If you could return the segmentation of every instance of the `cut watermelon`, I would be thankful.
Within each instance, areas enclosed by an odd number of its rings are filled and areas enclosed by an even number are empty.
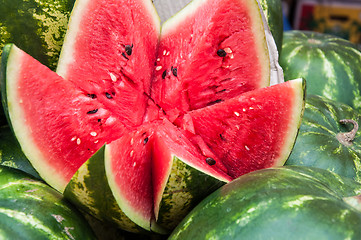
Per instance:
[[[43,179],[62,193],[74,175],[67,190],[71,191],[82,185],[82,194],[73,194],[80,204],[91,204],[86,208],[96,215],[101,212],[91,198],[86,196],[94,193],[84,181],[93,178],[102,178],[110,186],[103,191],[111,191],[115,199],[119,210],[115,222],[127,230],[137,229],[136,225],[148,230],[163,232],[163,228],[171,230],[190,209],[206,195],[221,185],[241,175],[254,170],[283,164],[291,150],[298,130],[303,109],[304,83],[301,79],[266,87],[272,82],[276,83],[284,80],[272,73],[276,55],[270,54],[264,26],[265,22],[256,1],[240,0],[195,0],[163,25],[160,34],[160,24],[154,8],[149,0],[78,0],[73,11],[56,73],[47,68],[15,46],[10,44],[4,48],[2,61],[1,86],[4,105],[8,112],[10,123],[24,152]],[[95,174],[90,164],[98,164],[100,173]],[[104,154],[98,149],[105,145]]]

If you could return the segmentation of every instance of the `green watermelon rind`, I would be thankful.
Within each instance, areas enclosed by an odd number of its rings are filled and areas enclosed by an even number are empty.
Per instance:
[[[361,126],[361,117],[360,113],[348,105],[320,96],[309,94],[306,99],[306,103],[304,115],[297,139],[292,152],[285,165],[292,165],[316,167],[323,168],[336,173],[342,176],[350,178],[361,183],[361,149],[360,142],[361,132],[358,130],[351,146],[346,146],[338,141],[336,135],[342,132],[348,132],[353,128],[352,124],[341,124],[339,121],[343,119],[350,119],[355,121]]]
[[[226,182],[216,178],[190,166],[181,159],[173,155],[172,158],[172,166],[170,170],[162,197],[156,212],[157,219],[157,223],[165,229],[173,230],[186,215],[192,209],[205,197],[226,183]]]
[[[308,31],[294,30],[284,32],[282,52],[279,59],[279,62],[283,69],[286,80],[302,77],[306,79],[308,83],[308,94],[318,95],[323,96],[336,101],[345,103],[358,110],[361,109],[361,71],[359,67],[361,64],[361,52],[359,47],[349,41],[333,35]]]
[[[22,151],[20,146],[14,134],[9,126],[5,125],[0,127],[0,165],[6,166],[18,169],[29,174],[38,179],[42,179],[33,167]]]
[[[260,170],[244,175],[219,189],[205,199],[187,215],[172,233],[169,239],[208,239],[212,237],[218,239],[237,239],[241,237],[247,239],[358,239],[361,235],[359,228],[361,221],[361,213],[341,199],[347,196],[353,196],[361,194],[361,184],[323,169],[292,166]]]
[[[104,159],[104,152],[105,146],[104,146],[96,152],[88,161],[83,164],[75,174],[65,189],[64,196],[68,199],[80,209],[83,211],[88,213],[100,220],[108,222],[109,224],[117,226],[127,231],[141,233],[145,231],[128,218],[120,208],[115,200],[111,190],[109,187],[105,172]]]
[[[63,43],[63,39],[67,28],[67,22],[75,0],[56,0],[24,1],[20,0],[12,1],[4,0],[2,3],[4,7],[0,9],[0,56],[6,44],[13,43],[23,49],[39,61],[52,69],[56,68],[61,47]],[[6,111],[0,106],[0,125],[7,125]]]
[[[4,7],[0,9],[0,46],[1,50],[7,43],[13,43],[23,49],[43,64],[54,70],[56,67],[67,26],[68,19],[74,3],[74,0],[45,0],[33,1],[35,0],[25,1],[20,0],[10,1],[6,0],[2,2]]]
[[[0,166],[0,196],[1,200],[0,215],[0,239],[64,239],[96,239],[95,235],[85,219],[77,209],[67,201],[64,198],[61,194],[43,182],[35,179],[21,171],[4,166]]]
[[[6,97],[3,96],[6,96],[6,75],[7,63],[11,49],[13,45],[14,44],[8,44],[4,46],[3,51],[1,57],[1,61],[0,78],[0,82],[1,100],[2,105],[6,119],[9,124],[11,127],[11,123],[9,114],[8,105],[8,101]]]

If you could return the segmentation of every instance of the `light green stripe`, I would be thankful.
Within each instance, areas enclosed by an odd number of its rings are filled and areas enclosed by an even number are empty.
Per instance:
[[[332,97],[335,93],[337,88],[337,84],[336,79],[332,76],[335,76],[336,75],[335,70],[331,61],[329,61],[328,56],[326,57],[325,53],[319,49],[317,49],[316,52],[318,53],[318,57],[323,60],[322,61],[323,65],[322,69],[319,70],[322,71],[323,71],[325,75],[328,80],[326,85],[324,87],[322,93],[322,95],[328,98],[332,98]]]
[[[44,183],[37,181],[31,181],[31,179],[22,179],[20,180],[14,181],[6,183],[7,184],[2,184],[0,188],[0,191],[5,189],[18,186],[18,185],[23,186],[25,185],[28,188],[32,188],[34,186],[42,188],[44,187]]]
[[[52,239],[64,239],[60,237],[56,237],[54,232],[50,229],[43,225],[44,223],[38,219],[29,214],[27,214],[23,212],[11,210],[10,209],[0,208],[0,213],[4,214],[13,219],[15,219],[20,222],[24,225],[28,225],[34,228],[34,230],[38,230],[45,233],[50,236],[52,236]]]

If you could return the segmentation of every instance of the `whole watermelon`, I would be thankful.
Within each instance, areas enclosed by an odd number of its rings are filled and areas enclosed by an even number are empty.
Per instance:
[[[361,53],[356,45],[344,39],[334,36],[326,34],[307,31],[292,30],[284,33],[282,52],[279,61],[284,71],[285,80],[288,80],[299,77],[303,77],[307,82],[307,93],[319,95],[347,104],[356,109],[361,109]]]
[[[294,166],[289,166],[259,170],[242,176],[219,189],[205,199],[185,217],[169,237],[170,240],[182,239],[225,239],[229,240],[244,239],[291,239],[295,240],[302,239],[334,240],[345,239],[361,239],[361,212],[355,209],[353,203],[358,201],[360,196],[361,184],[323,169]]]
[[[0,50],[8,43],[14,43],[45,65],[54,70],[56,67],[62,44],[67,28],[68,19],[75,0],[0,0],[1,7],[0,10]]]
[[[361,132],[358,127],[361,125],[361,115],[355,110],[349,106],[317,95],[307,95],[305,109],[303,119],[295,145],[288,160],[285,165],[295,165],[310,166],[322,168],[332,171],[340,175],[351,178],[361,183]]]
[[[0,127],[0,165],[2,165],[18,169],[27,173],[38,179],[41,179],[37,172],[32,166],[29,161],[24,154],[14,134],[11,130],[9,126],[5,125]]]
[[[74,4],[75,0],[0,0],[0,55],[5,44],[12,43],[16,44],[42,63],[54,70],[56,67],[67,26],[69,16]],[[2,107],[0,103],[0,126],[6,124],[6,118]]]
[[[28,175],[18,170],[10,168],[0,165],[0,239],[63,239],[78,240],[96,239],[96,238],[90,226],[83,216],[71,205],[65,200],[61,194],[41,181],[33,179]]]

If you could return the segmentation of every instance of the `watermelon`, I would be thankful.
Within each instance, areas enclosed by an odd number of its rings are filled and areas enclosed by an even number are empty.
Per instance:
[[[69,16],[74,4],[74,0],[15,0],[1,0],[0,19],[0,50],[8,43],[14,43],[19,47],[33,56],[43,64],[55,70],[67,27]]]
[[[69,239],[73,240],[77,239],[81,240],[86,239],[96,239],[91,227],[77,209],[64,199],[61,194],[41,181],[35,179],[21,171],[4,166],[0,166],[0,196],[1,200],[0,209],[0,239]]]
[[[361,123],[361,115],[356,110],[345,104],[316,95],[308,95],[306,99],[305,111],[300,129],[295,145],[286,165],[293,165],[310,166],[322,168],[332,171],[340,175],[351,178],[361,183],[361,151],[360,140],[361,134],[358,128]]]
[[[347,40],[327,34],[306,31],[292,30],[284,33],[282,52],[279,61],[284,71],[284,76],[286,80],[302,77],[307,80],[307,92],[311,94],[323,96],[333,100],[347,104],[356,109],[361,109],[361,71],[360,67],[361,61],[361,52],[357,46]]]
[[[41,179],[41,178],[32,166],[22,151],[20,146],[16,138],[11,130],[9,126],[1,126],[0,129],[0,165],[2,165],[18,169],[27,173],[33,176],[34,178]]]
[[[10,43],[14,43],[44,64],[52,69],[56,68],[57,63],[67,26],[69,16],[74,4],[74,0],[25,0],[2,0],[0,3],[2,7],[0,9],[0,55],[5,44]],[[0,125],[6,125],[6,120],[4,110],[0,104]]]
[[[228,0],[221,3],[215,0],[195,0],[161,26],[153,5],[147,0],[97,1],[78,0],[73,10],[56,72],[43,65],[14,45],[7,45],[3,50],[1,77],[2,100],[12,127],[24,153],[43,179],[60,192],[71,192],[67,196],[93,214],[109,220],[130,231],[149,230],[163,233],[170,231],[193,206],[213,190],[239,176],[255,170],[284,164],[293,146],[301,120],[304,104],[304,81],[300,79],[283,83],[282,74],[278,71],[275,47],[269,44],[262,14],[256,1]],[[104,202],[104,196],[115,197]]]
[[[263,11],[265,17],[267,21],[270,31],[271,32],[277,47],[278,52],[281,52],[282,47],[283,31],[283,19],[282,4],[281,0],[260,0],[259,3]],[[161,21],[164,22],[175,14],[183,7],[191,1],[189,0],[180,0],[176,1],[166,0],[158,0],[153,2],[158,11]]]
[[[205,199],[187,215],[172,233],[169,239],[287,239],[361,239],[361,231],[359,227],[361,223],[361,212],[355,208],[352,202],[357,202],[361,196],[361,185],[353,180],[343,177],[323,169],[297,166],[289,166],[259,170],[242,176],[219,189]]]

